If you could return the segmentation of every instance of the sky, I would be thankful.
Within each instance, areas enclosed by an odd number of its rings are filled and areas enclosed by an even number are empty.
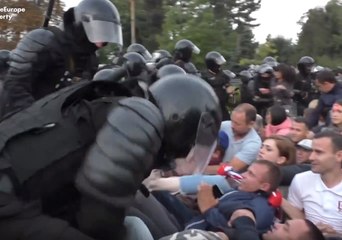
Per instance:
[[[272,37],[282,36],[288,39],[292,39],[294,42],[297,41],[297,34],[301,31],[301,27],[297,23],[303,15],[310,9],[317,7],[324,7],[330,0],[261,0],[261,8],[256,12],[252,16],[257,19],[254,23],[260,24],[259,26],[254,28],[253,32],[255,36],[255,40],[260,43],[264,43],[268,34]],[[67,9],[70,7],[76,6],[80,0],[64,0]]]

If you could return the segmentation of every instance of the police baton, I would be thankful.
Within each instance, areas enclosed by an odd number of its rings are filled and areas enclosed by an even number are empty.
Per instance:
[[[44,27],[48,27],[49,21],[51,18],[52,13],[54,5],[55,0],[49,0],[48,7],[46,12],[44,21],[43,26]]]

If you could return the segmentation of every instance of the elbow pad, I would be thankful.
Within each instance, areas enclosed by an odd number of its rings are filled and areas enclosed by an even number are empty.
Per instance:
[[[97,135],[95,144],[91,148],[79,173],[76,179],[76,185],[80,191],[103,202],[110,204],[114,204],[118,207],[123,207],[128,205],[133,201],[136,191],[140,186],[142,181],[152,168],[155,158],[160,148],[162,140],[164,127],[164,122],[161,113],[157,107],[147,100],[140,98],[131,97],[121,100],[118,105],[109,114],[106,122]]]

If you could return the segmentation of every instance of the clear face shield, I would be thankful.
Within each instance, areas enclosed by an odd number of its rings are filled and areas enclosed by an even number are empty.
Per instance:
[[[216,57],[215,61],[217,65],[224,65],[222,64],[226,63],[226,59],[222,56],[221,56],[217,58]]]
[[[216,147],[218,134],[214,118],[208,113],[202,113],[198,126],[195,143],[188,154],[186,158],[179,158],[175,160],[176,166],[176,172],[181,175],[202,174],[208,164]]]
[[[147,61],[151,61],[152,60],[152,56],[148,50],[145,50],[142,54],[142,55]]]
[[[101,19],[101,17],[95,17],[91,15],[83,15],[82,18],[82,23],[87,36],[89,41],[93,43],[100,43],[100,42],[104,43],[106,42],[111,43],[115,43],[121,46],[123,45],[122,35],[122,31],[120,23],[115,22],[111,22],[104,19]]]
[[[200,49],[195,45],[193,45],[192,50],[193,53],[195,54],[199,54],[200,53]]]
[[[162,56],[162,54],[158,52],[153,52],[152,55],[152,59],[150,59],[154,62],[156,62],[158,59],[159,61]]]

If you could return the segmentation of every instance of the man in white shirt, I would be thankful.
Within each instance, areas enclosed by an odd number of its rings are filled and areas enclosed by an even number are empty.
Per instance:
[[[312,143],[312,153],[309,159],[311,163],[311,171],[304,172],[296,175],[291,184],[289,190],[288,201],[283,201],[282,207],[287,214],[292,218],[305,218],[315,223],[326,236],[342,236],[342,171],[341,167],[342,161],[342,135],[331,132],[322,132],[315,136]]]

